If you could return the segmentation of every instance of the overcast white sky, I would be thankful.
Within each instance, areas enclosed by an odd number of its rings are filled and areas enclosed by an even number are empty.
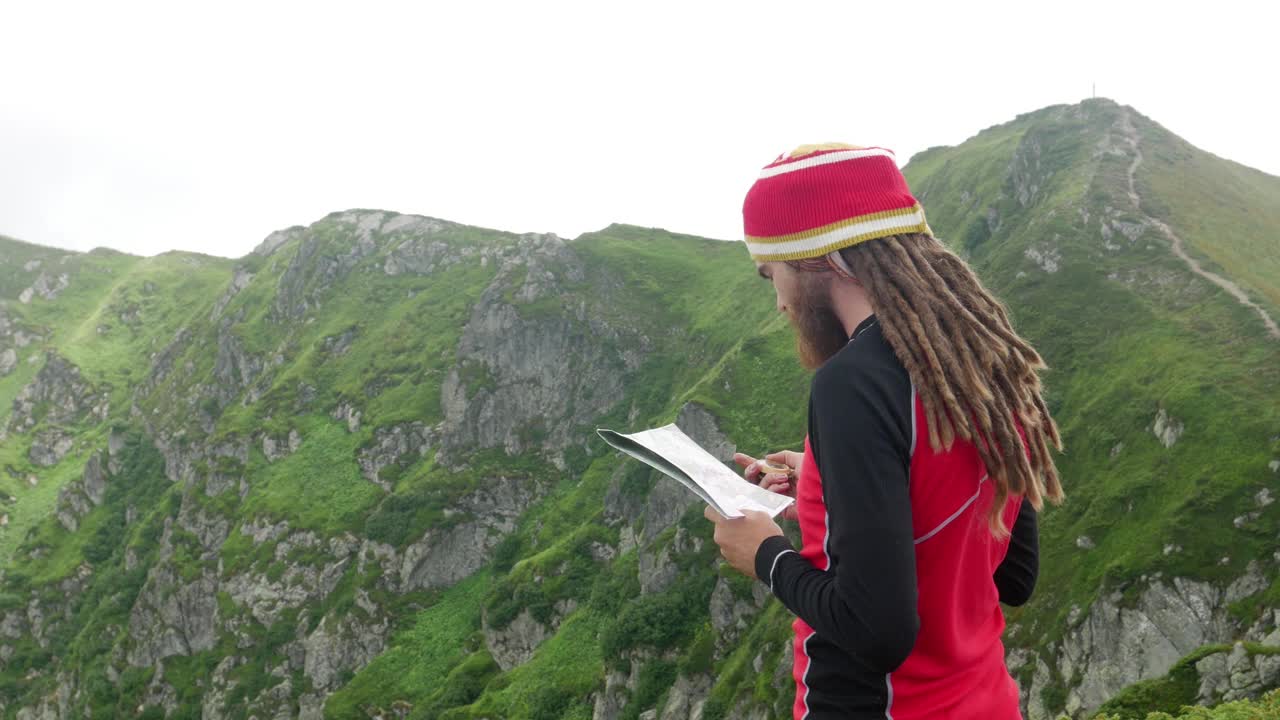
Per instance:
[[[891,147],[903,162],[931,145],[953,144],[1019,113],[1089,97],[1090,89],[1134,107],[1202,149],[1280,175],[1276,111],[1277,60],[1273,3],[995,2],[588,2],[319,3],[0,1],[0,235],[81,250],[105,246],[147,255],[178,248],[238,258],[274,229],[313,222],[331,211],[362,207],[417,213],[504,230],[551,232],[570,237],[620,221],[721,238],[740,238],[741,198],[762,165],[799,143],[834,140]]]

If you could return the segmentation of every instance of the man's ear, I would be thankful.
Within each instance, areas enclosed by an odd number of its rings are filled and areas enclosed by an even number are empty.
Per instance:
[[[828,264],[836,275],[842,279],[858,282],[852,271],[842,256],[839,250],[830,252],[825,256]]]

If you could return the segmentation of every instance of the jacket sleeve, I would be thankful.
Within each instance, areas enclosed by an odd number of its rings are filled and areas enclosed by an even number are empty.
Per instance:
[[[794,551],[786,537],[772,537],[760,545],[755,558],[757,574],[786,606],[822,636],[884,673],[896,669],[912,651],[919,628],[914,550],[908,480],[910,453],[909,433],[890,409],[895,399],[892,379],[876,368],[855,368],[841,373],[817,373],[810,397],[810,441],[822,480],[828,535],[826,546],[830,570],[820,569]]]
[[[1034,590],[1038,574],[1038,538],[1037,513],[1030,503],[1023,499],[1011,533],[1010,543],[1005,558],[996,569],[993,578],[998,590],[1000,602],[1012,606],[1024,605],[1030,598]]]

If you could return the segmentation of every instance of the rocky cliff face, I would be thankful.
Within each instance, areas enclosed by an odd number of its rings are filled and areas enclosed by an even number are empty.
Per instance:
[[[79,519],[85,516],[95,507],[101,505],[105,496],[105,469],[103,465],[102,454],[98,453],[91,457],[85,468],[81,479],[64,486],[58,493],[56,516],[58,520],[68,531],[75,532],[78,528]]]
[[[7,300],[0,300],[0,378],[13,372],[19,361],[18,352],[40,339],[40,335],[35,333],[7,310]]]
[[[1055,663],[1058,677],[1069,680],[1064,708],[1047,708],[1046,688],[1059,687],[1044,657],[1016,651],[1009,656],[1010,671],[1032,670],[1031,681],[1021,687],[1028,718],[1053,718],[1060,709],[1074,716],[1094,710],[1131,684],[1164,676],[1178,661],[1205,646],[1244,641],[1280,647],[1274,614],[1266,615],[1250,626],[1244,626],[1229,613],[1232,604],[1255,596],[1269,586],[1256,560],[1245,574],[1224,588],[1184,578],[1150,578],[1134,601],[1114,592],[1099,599],[1086,611],[1074,607],[1069,628],[1059,646],[1049,647],[1050,661]],[[1257,697],[1264,690],[1275,686],[1256,678],[1238,679],[1233,687],[1226,668],[1243,667],[1240,656],[1226,664],[1226,653],[1217,653],[1204,660],[1204,687],[1216,693],[1212,701]],[[1267,677],[1273,677],[1270,661],[1263,663]]]
[[[1243,642],[1236,642],[1230,650],[1213,653],[1196,662],[1195,668],[1200,678],[1197,699],[1199,703],[1207,705],[1259,697],[1264,691],[1280,686],[1280,653],[1256,653],[1249,650]],[[1262,645],[1267,648],[1280,648],[1280,637],[1275,630],[1263,640]]]
[[[96,390],[82,378],[79,369],[55,353],[49,353],[42,368],[34,380],[23,389],[15,399],[7,424],[0,428],[0,441],[13,434],[33,433],[27,455],[34,466],[45,467],[55,465],[71,450],[74,440],[70,426],[83,421],[104,421],[109,411],[109,401],[106,393]]]
[[[584,282],[582,263],[563,240],[549,236],[522,236],[513,253],[498,259],[498,273],[473,308],[458,347],[457,362],[442,386],[442,401],[445,417],[441,432],[444,447],[499,447],[511,455],[535,447],[555,454],[582,440],[574,433],[583,418],[603,415],[624,396],[623,378],[644,362],[646,340],[628,327],[615,328],[603,321],[597,308],[581,301],[558,307],[560,288]],[[541,307],[541,312],[528,311],[531,306]]]

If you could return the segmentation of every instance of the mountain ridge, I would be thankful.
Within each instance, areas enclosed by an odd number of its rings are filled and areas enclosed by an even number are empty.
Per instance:
[[[299,717],[586,718],[785,717],[792,697],[787,611],[718,563],[699,509],[682,489],[591,441],[594,426],[637,427],[674,421],[720,455],[800,446],[808,385],[770,291],[736,244],[618,223],[573,239],[487,230],[422,216],[356,209],[273,233],[245,257],[4,254],[0,284],[0,369],[0,492],[5,573],[0,592],[0,716],[56,718],[143,712],[155,717]],[[1234,640],[1271,646],[1280,600],[1274,539],[1280,523],[1269,489],[1280,466],[1280,363],[1260,317],[1171,253],[1158,221],[1185,238],[1190,256],[1259,297],[1280,283],[1268,262],[1244,262],[1259,244],[1210,232],[1237,220],[1214,215],[1270,189],[1201,207],[1195,224],[1159,205],[1162,187],[1181,194],[1201,181],[1167,177],[1182,162],[1208,162],[1114,102],[1088,102],[1026,113],[904,168],[940,237],[968,258],[1050,363],[1046,396],[1066,435],[1067,504],[1044,515],[1041,589],[1028,607],[1009,611],[1009,659],[1030,718],[1091,712],[1132,685],[1205,663],[1194,688],[1179,673],[1169,698],[1210,702],[1256,692],[1275,682],[1266,652],[1235,653]],[[1218,671],[1245,664],[1255,679],[1237,688]],[[1135,147],[1123,141],[1126,116],[1142,131]],[[1129,202],[1131,167],[1141,206]]]

